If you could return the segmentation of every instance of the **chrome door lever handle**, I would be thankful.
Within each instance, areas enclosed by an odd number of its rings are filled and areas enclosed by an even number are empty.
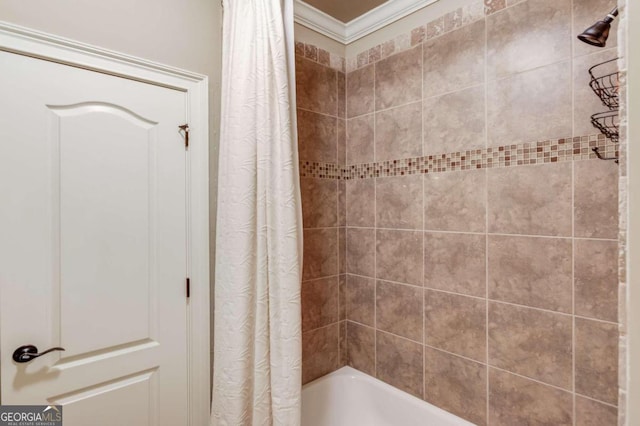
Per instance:
[[[20,347],[15,350],[12,357],[15,362],[20,363],[25,363],[30,361],[41,356],[49,353],[55,351],[64,351],[65,349],[61,347],[54,347],[47,350],[39,354],[37,347],[33,345],[25,345]]]

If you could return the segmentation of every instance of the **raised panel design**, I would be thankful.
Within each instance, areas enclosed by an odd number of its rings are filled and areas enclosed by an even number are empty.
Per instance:
[[[60,370],[69,369],[89,364],[96,363],[118,357],[124,357],[133,355],[137,352],[145,352],[159,347],[159,342],[146,339],[140,341],[127,343],[122,345],[113,346],[100,350],[89,352],[85,352],[79,355],[71,356],[67,356],[63,355],[59,361],[54,364],[55,368]]]
[[[66,348],[61,359],[81,355],[155,337],[153,314],[155,302],[155,248],[156,160],[157,130],[156,123],[146,120],[123,108],[102,103],[84,103],[65,107],[49,107],[52,113],[53,176],[54,250],[60,257],[53,262],[58,283],[54,287],[59,293],[59,321],[54,321],[59,327],[60,344]]]
[[[157,399],[158,393],[157,370],[152,370],[101,384],[69,394],[51,398],[48,401],[51,405],[63,405],[63,417],[65,424],[77,425],[106,426],[145,426],[157,424]]]

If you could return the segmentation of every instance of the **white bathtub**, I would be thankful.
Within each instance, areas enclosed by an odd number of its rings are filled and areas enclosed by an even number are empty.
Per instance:
[[[350,367],[344,367],[304,386],[302,392],[302,426],[464,426],[473,424],[406,393]]]

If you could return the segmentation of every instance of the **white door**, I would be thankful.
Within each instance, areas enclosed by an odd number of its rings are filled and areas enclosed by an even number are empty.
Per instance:
[[[186,425],[188,417],[187,304],[185,284],[187,257],[186,217],[187,207],[186,153],[183,136],[177,128],[186,120],[185,92],[6,52],[0,52],[0,372],[2,404],[62,404],[65,426],[110,425]],[[55,347],[65,348],[22,363],[11,359],[15,350],[24,345],[35,345],[40,352]]]

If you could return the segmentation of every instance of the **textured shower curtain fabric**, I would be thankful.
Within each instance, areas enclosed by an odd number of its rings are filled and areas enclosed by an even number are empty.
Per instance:
[[[295,96],[292,0],[224,0],[222,99],[215,274],[214,359],[211,425],[300,425],[301,347],[300,290],[302,247],[302,227],[295,117]]]

